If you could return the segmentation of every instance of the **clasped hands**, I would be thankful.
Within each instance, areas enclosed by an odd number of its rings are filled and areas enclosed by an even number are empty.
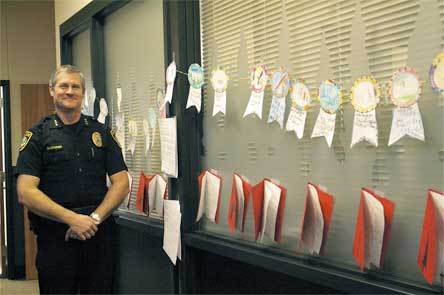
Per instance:
[[[76,214],[72,221],[68,225],[70,226],[65,235],[65,241],[67,241],[71,238],[72,239],[76,239],[84,241],[93,237],[98,230],[99,223],[91,217],[87,215],[80,214]]]

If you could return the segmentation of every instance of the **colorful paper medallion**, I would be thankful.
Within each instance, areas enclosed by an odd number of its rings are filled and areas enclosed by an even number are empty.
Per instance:
[[[417,102],[420,96],[421,92],[421,85],[419,77],[414,68],[404,67],[393,73],[391,80],[389,82],[389,92],[392,103],[399,107],[407,107],[411,106]]]
[[[380,90],[379,86],[374,78],[370,76],[364,76],[357,79],[354,83],[352,87],[350,92],[351,102],[356,111],[364,113],[374,110],[379,102],[380,98]]]
[[[286,97],[290,88],[290,81],[288,73],[284,70],[282,69],[279,71],[277,71],[273,73],[272,80],[272,86],[273,96],[276,97]]]
[[[251,89],[256,92],[263,92],[266,86],[268,80],[268,76],[267,71],[265,65],[258,65],[252,70],[250,78],[251,84]]]
[[[213,88],[215,92],[223,92],[226,90],[228,83],[228,77],[225,71],[219,68],[212,72],[211,83]]]
[[[432,89],[437,92],[444,92],[444,52],[440,52],[434,59],[430,68],[429,73],[429,78]]]
[[[188,70],[188,80],[191,86],[191,87],[196,88],[196,89],[201,88],[204,83],[204,78],[203,71],[202,67],[198,64],[191,64]]]
[[[302,110],[306,110],[311,101],[309,88],[302,82],[296,80],[292,82],[292,92],[291,90],[292,105]]]
[[[338,85],[331,80],[327,80],[322,82],[319,88],[319,99],[321,107],[324,111],[331,114],[336,113],[340,106],[342,102],[342,98],[340,88]]]

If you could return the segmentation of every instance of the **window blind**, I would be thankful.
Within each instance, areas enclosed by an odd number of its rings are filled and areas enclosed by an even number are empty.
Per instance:
[[[266,177],[278,179],[287,190],[287,201],[284,220],[282,243],[276,244],[266,239],[262,244],[296,253],[302,252],[298,243],[308,181],[327,187],[329,193],[335,196],[335,206],[324,259],[346,268],[357,268],[351,255],[361,186],[381,191],[396,204],[394,222],[384,267],[381,272],[402,279],[424,282],[416,264],[416,260],[427,189],[433,187],[442,190],[444,177],[443,140],[443,105],[438,94],[432,92],[428,83],[428,70],[434,56],[444,48],[444,1],[380,0],[293,1],[285,0],[249,1],[228,0],[224,1],[201,0],[201,26],[202,60],[205,75],[204,96],[204,142],[207,153],[203,160],[203,168],[218,170],[223,178],[219,224],[202,221],[204,230],[228,236],[227,213],[233,172],[245,174],[253,185]],[[242,118],[250,96],[249,70],[258,63],[264,63],[271,73],[284,65],[292,78],[303,79],[310,89],[312,98],[316,98],[320,82],[332,78],[342,87],[345,101],[336,119],[335,135],[330,150],[323,139],[310,138],[319,110],[319,104],[314,100],[308,112],[303,139],[299,139],[293,134],[280,129],[276,123],[266,124],[271,102],[271,92],[267,86],[264,100],[262,120],[252,117]],[[393,106],[384,93],[377,109],[379,135],[377,148],[364,143],[350,148],[354,109],[349,102],[349,91],[354,80],[363,75],[373,75],[383,91],[393,72],[403,66],[415,67],[422,80],[423,93],[419,101],[426,137],[425,143],[405,137],[391,147],[387,146],[391,123]],[[213,91],[210,82],[211,72],[218,66],[225,70],[230,78],[227,91],[227,114],[212,117]],[[238,239],[253,241],[252,207],[247,214],[246,233],[235,232]],[[290,99],[287,95],[285,123],[289,115]]]

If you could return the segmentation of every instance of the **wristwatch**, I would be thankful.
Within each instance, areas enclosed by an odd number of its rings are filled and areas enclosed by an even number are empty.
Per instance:
[[[91,218],[99,224],[100,224],[102,220],[100,215],[96,212],[92,212],[90,215]]]

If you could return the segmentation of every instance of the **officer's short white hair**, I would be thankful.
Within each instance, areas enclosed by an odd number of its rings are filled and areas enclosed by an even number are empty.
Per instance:
[[[49,85],[50,87],[54,87],[56,85],[57,81],[57,76],[61,73],[63,72],[68,73],[76,73],[80,75],[82,88],[82,93],[85,93],[85,81],[83,73],[75,66],[71,65],[63,65],[58,68],[52,73],[49,81]]]

